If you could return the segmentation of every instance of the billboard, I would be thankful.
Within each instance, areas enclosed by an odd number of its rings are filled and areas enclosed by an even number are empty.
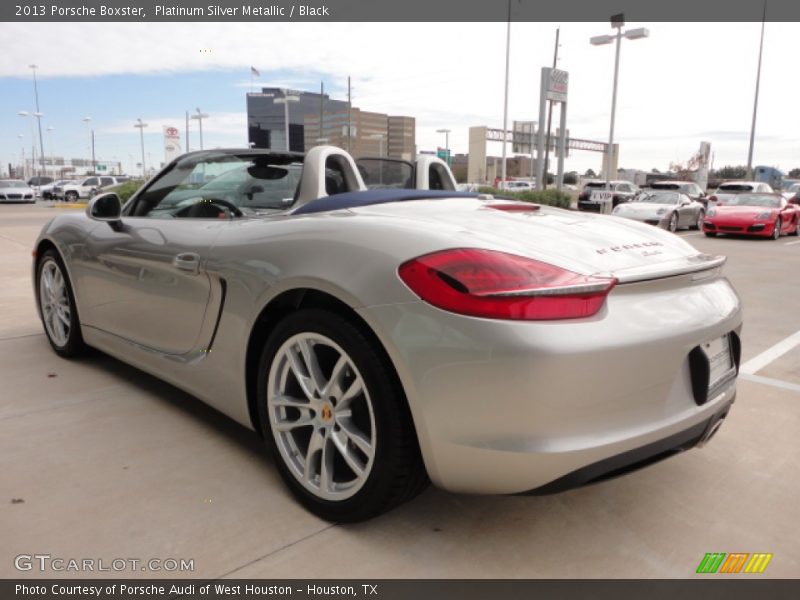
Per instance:
[[[162,129],[163,130],[164,144],[164,162],[169,163],[181,154],[181,145],[179,128],[165,125]]]
[[[566,102],[568,93],[568,83],[569,77],[567,71],[545,67],[542,70],[545,77],[545,96],[547,100],[559,102]]]

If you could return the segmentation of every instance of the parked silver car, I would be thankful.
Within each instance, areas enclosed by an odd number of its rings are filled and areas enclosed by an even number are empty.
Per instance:
[[[618,205],[613,211],[614,215],[640,221],[665,228],[672,232],[684,227],[695,229],[701,229],[705,213],[704,205],[681,192],[653,190],[641,192],[638,196],[628,203]]]
[[[25,181],[9,179],[11,180],[0,180],[0,203],[35,203],[35,192]]]
[[[430,481],[448,490],[473,493],[550,493],[628,471],[705,442],[718,428],[735,398],[742,318],[739,298],[721,271],[725,258],[703,254],[675,235],[635,222],[467,193],[413,189],[367,189],[351,156],[336,147],[318,146],[306,155],[255,150],[213,150],[187,154],[167,166],[122,207],[115,193],[92,198],[85,212],[60,214],[44,227],[35,245],[33,271],[36,300],[47,337],[56,354],[71,358],[90,345],[182,388],[265,437],[283,479],[302,504],[325,519],[349,522],[372,517],[412,497]]]

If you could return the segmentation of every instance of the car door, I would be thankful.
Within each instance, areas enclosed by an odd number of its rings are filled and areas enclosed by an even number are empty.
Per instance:
[[[91,190],[99,185],[99,179],[96,177],[90,177],[83,181],[80,185],[78,192],[80,196],[88,196],[91,192]]]
[[[212,217],[208,211],[186,211],[178,200],[174,204],[175,210],[159,209],[177,195],[185,200],[195,194],[191,184],[182,189],[173,183],[165,190],[157,179],[134,200],[119,224],[100,223],[92,229],[84,246],[79,286],[84,292],[81,301],[81,321],[87,325],[102,330],[139,345],[169,354],[184,355],[202,350],[207,341],[204,334],[216,323],[222,294],[222,282],[211,277],[204,269],[212,247],[222,228],[230,224],[231,220]],[[136,206],[147,208],[136,211]]]

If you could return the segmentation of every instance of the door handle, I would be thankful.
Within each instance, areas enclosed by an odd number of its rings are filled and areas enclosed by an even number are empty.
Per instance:
[[[188,272],[192,274],[199,274],[200,258],[198,254],[190,252],[185,253],[181,253],[176,255],[173,260],[173,266],[180,270]]]

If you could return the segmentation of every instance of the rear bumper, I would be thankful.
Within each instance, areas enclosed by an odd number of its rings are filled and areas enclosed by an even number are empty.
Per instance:
[[[705,403],[696,403],[690,355],[700,344],[741,329],[741,311],[738,297],[725,278],[704,279],[692,274],[667,279],[616,286],[600,314],[588,319],[545,322],[509,322],[458,316],[418,302],[363,308],[358,311],[377,334],[392,359],[407,396],[428,472],[434,483],[453,492],[511,494],[537,489],[605,460],[604,471],[618,468],[614,458],[659,444],[663,440],[689,432],[688,439],[679,438],[674,447],[693,445],[712,419],[730,405],[736,393],[735,375],[715,388]]]
[[[735,399],[733,394],[707,421],[701,422],[678,433],[646,445],[597,462],[574,471],[538,488],[522,493],[526,495],[547,495],[611,479],[651,465],[690,449],[705,444],[716,434],[727,415]]]

